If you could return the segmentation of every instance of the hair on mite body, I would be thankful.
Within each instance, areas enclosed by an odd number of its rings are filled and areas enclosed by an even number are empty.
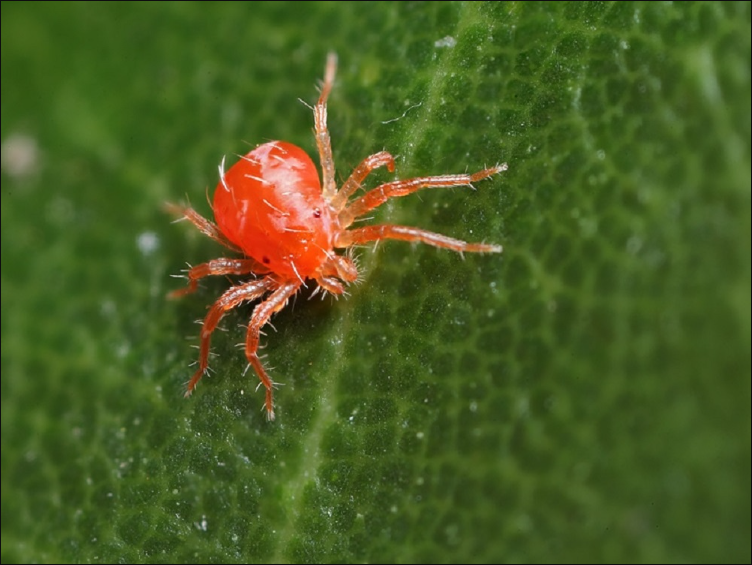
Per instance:
[[[336,54],[330,53],[327,59],[324,79],[318,101],[313,109],[315,138],[321,166],[321,180],[312,159],[299,147],[280,140],[259,145],[226,170],[222,159],[212,206],[216,223],[202,216],[189,206],[167,204],[167,209],[240,257],[222,257],[194,266],[187,271],[188,286],[169,294],[175,299],[196,291],[198,280],[211,275],[251,275],[250,280],[232,286],[213,303],[203,321],[200,336],[198,367],[188,383],[185,395],[189,396],[208,369],[211,337],[225,313],[245,302],[260,301],[254,308],[247,327],[244,348],[246,357],[265,389],[264,407],[270,421],[275,418],[273,393],[275,385],[258,354],[260,337],[264,326],[303,287],[316,283],[316,290],[338,296],[345,293],[346,286],[358,280],[359,272],[350,250],[357,245],[391,239],[422,243],[458,252],[498,253],[503,250],[499,245],[467,242],[415,227],[390,224],[367,225],[353,229],[353,223],[392,198],[406,196],[422,189],[471,185],[507,169],[505,163],[470,174],[450,174],[391,181],[353,197],[371,172],[382,166],[394,173],[395,161],[390,153],[382,151],[365,158],[338,189],[335,180],[335,170],[327,121],[327,100],[334,84],[337,62]]]

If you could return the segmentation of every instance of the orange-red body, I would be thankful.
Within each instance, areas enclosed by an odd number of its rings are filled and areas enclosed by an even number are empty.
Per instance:
[[[306,278],[312,276],[333,252],[333,234],[336,228],[330,208],[323,198],[317,169],[310,157],[300,148],[285,142],[274,141],[259,146],[243,157],[227,172],[216,188],[213,205],[215,218],[222,233],[245,253],[278,275]]]

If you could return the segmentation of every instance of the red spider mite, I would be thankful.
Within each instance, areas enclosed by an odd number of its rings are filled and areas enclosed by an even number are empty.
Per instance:
[[[345,293],[345,285],[357,281],[359,274],[353,258],[335,252],[363,243],[392,239],[423,243],[460,252],[502,252],[500,245],[466,242],[418,228],[388,224],[351,228],[355,221],[392,198],[405,196],[424,188],[467,186],[505,170],[505,163],[470,174],[453,174],[392,181],[370,190],[358,198],[350,199],[372,171],[383,166],[394,173],[395,159],[386,151],[367,156],[338,190],[335,181],[335,169],[327,123],[327,100],[334,82],[337,63],[336,54],[329,53],[320,96],[314,110],[315,136],[322,169],[322,183],[313,161],[301,148],[282,141],[274,141],[257,146],[225,172],[223,161],[219,168],[220,180],[215,190],[213,208],[216,224],[200,215],[190,207],[168,204],[169,211],[194,224],[198,230],[233,251],[242,254],[242,258],[217,258],[187,270],[188,287],[170,293],[170,297],[180,297],[196,291],[198,280],[210,275],[254,275],[251,280],[232,286],[211,306],[202,326],[197,370],[188,383],[186,397],[190,395],[208,368],[211,336],[224,314],[244,302],[264,298],[254,309],[246,332],[245,355],[266,390],[264,407],[270,420],[274,420],[273,383],[258,354],[261,330],[273,315],[284,307],[290,298],[310,281],[318,285],[316,289],[338,295]]]

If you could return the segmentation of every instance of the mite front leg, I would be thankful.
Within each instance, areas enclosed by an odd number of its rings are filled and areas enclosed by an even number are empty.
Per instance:
[[[257,354],[261,330],[273,314],[282,309],[290,297],[296,293],[302,285],[299,281],[289,281],[279,285],[276,289],[266,300],[255,307],[247,332],[245,350],[248,361],[253,367],[266,391],[265,406],[269,420],[274,420],[273,399],[273,388],[274,384],[264,368]]]
[[[345,228],[351,225],[355,219],[383,204],[391,198],[405,196],[424,188],[434,188],[460,186],[472,186],[472,183],[482,180],[507,169],[506,163],[471,174],[458,174],[423,177],[397,181],[384,184],[368,192],[353,202],[339,214],[340,226]]]
[[[165,202],[164,207],[167,212],[179,217],[178,221],[186,219],[192,223],[202,233],[226,247],[234,251],[242,253],[241,249],[227,239],[216,224],[200,215],[192,208]]]
[[[236,307],[244,301],[254,300],[262,296],[278,284],[274,279],[268,277],[260,280],[254,280],[244,284],[232,287],[228,290],[213,304],[203,322],[200,339],[199,367],[187,385],[186,397],[190,395],[208,368],[211,336],[225,313]]]
[[[353,171],[350,176],[345,182],[330,204],[335,211],[339,212],[345,207],[350,196],[360,187],[362,183],[372,171],[382,166],[386,166],[389,172],[394,172],[395,168],[394,158],[386,150],[378,153],[371,155],[362,161]]]
[[[331,141],[327,126],[327,100],[334,82],[337,64],[337,55],[329,52],[325,70],[325,76],[319,99],[314,108],[315,134],[322,170],[323,197],[326,201],[330,201],[336,193],[335,170],[331,146]]]
[[[262,274],[269,271],[261,264],[252,259],[243,259],[219,258],[194,266],[188,271],[187,276],[189,281],[187,287],[173,291],[167,295],[171,298],[178,298],[194,292],[197,288],[197,281],[205,277],[213,275],[240,275],[252,273]]]
[[[345,293],[345,287],[336,277],[330,276],[320,276],[314,280],[316,280],[318,287],[311,296],[315,295],[321,289],[336,296],[341,295]]]
[[[387,224],[365,227],[343,232],[338,236],[335,243],[335,247],[345,247],[375,241],[390,239],[424,243],[436,247],[450,249],[457,252],[493,252],[498,253],[502,251],[502,247],[498,245],[478,243],[470,243],[440,234],[413,227]]]

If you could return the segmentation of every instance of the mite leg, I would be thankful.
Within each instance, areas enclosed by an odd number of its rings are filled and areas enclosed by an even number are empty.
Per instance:
[[[347,247],[368,242],[392,239],[429,244],[436,247],[450,249],[457,252],[502,252],[502,247],[498,245],[478,243],[470,243],[440,234],[417,228],[406,226],[385,224],[369,226],[343,232],[336,238],[335,247]]]
[[[263,279],[254,280],[244,284],[232,287],[225,292],[211,307],[203,322],[200,339],[199,367],[187,385],[186,397],[190,395],[208,368],[211,336],[224,314],[228,311],[236,307],[244,301],[250,301],[259,298],[278,284],[274,279],[267,277]]]
[[[371,155],[362,161],[354,170],[330,203],[332,207],[336,212],[340,212],[346,205],[349,198],[361,185],[367,176],[374,170],[385,165],[390,172],[394,172],[395,168],[394,158],[386,150],[378,153]]]
[[[173,291],[167,295],[171,298],[178,298],[194,292],[197,288],[197,281],[207,276],[216,275],[239,275],[253,273],[264,273],[269,271],[263,265],[252,259],[243,259],[219,258],[194,266],[188,271],[187,276],[189,281],[187,287]]]
[[[273,389],[274,384],[264,368],[257,354],[258,350],[261,330],[273,314],[282,309],[290,298],[300,289],[301,283],[297,280],[281,283],[267,299],[256,306],[249,324],[246,338],[245,351],[248,362],[252,365],[260,380],[266,389],[265,406],[269,420],[274,420]]]
[[[200,232],[228,248],[234,251],[242,253],[241,249],[227,239],[216,224],[200,215],[192,208],[165,202],[164,208],[170,213],[180,217],[178,221],[184,219],[189,220]]]
[[[423,177],[390,182],[373,189],[354,201],[339,214],[340,226],[345,228],[352,224],[356,218],[378,207],[391,198],[405,196],[424,188],[434,188],[458,186],[471,186],[473,182],[482,180],[507,169],[506,163],[471,174],[458,174]]]
[[[345,287],[336,277],[330,276],[321,276],[315,279],[319,287],[313,293],[314,296],[321,288],[335,296],[340,295],[345,293]]]
[[[336,54],[329,52],[327,59],[324,81],[318,101],[314,108],[315,136],[322,169],[323,196],[326,201],[330,201],[336,193],[335,170],[331,146],[331,141],[327,126],[327,100],[332,88],[336,74],[337,60]]]

